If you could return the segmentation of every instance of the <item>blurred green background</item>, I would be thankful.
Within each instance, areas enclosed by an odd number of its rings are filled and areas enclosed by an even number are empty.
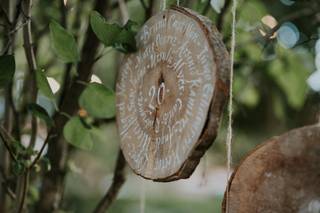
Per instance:
[[[232,153],[234,167],[252,149],[264,140],[293,128],[314,123],[318,121],[320,105],[320,2],[316,0],[303,1],[283,0],[239,0],[237,13],[234,89],[234,114],[233,121],[234,133]],[[225,152],[226,128],[226,116],[224,116],[217,139],[207,153],[190,179],[169,183],[153,183],[136,176],[127,168],[127,180],[115,202],[109,212],[120,213],[132,213],[144,211],[148,213],[188,213],[198,212],[205,213],[220,212],[222,199],[226,182],[226,156]],[[110,185],[119,142],[115,123],[111,122],[96,130],[93,150],[89,151],[73,150],[68,165],[68,170],[63,208],[65,212],[86,213],[91,211]],[[45,68],[47,76],[51,78],[49,82],[53,88],[58,89],[63,77],[64,64],[52,53],[48,34],[41,35],[41,32],[46,30],[51,19],[59,20],[59,2],[50,0],[36,0],[33,6],[33,22],[39,67]],[[231,21],[230,0],[194,0],[184,1],[179,3],[207,16],[216,24],[224,13],[220,26],[226,46],[230,48]],[[69,0],[67,4],[68,10],[67,29],[75,34],[81,47],[92,3],[88,0]],[[101,47],[100,51],[103,55],[94,66],[95,81],[100,81],[110,88],[114,88],[116,72],[122,56],[119,52]],[[17,65],[14,90],[17,95],[22,89],[22,81],[26,65],[21,36],[17,36],[15,57]],[[128,0],[127,4],[130,18],[142,25],[145,20],[143,8],[139,0]],[[37,102],[51,112],[55,108],[50,101],[41,95]],[[121,22],[118,8],[107,13],[110,22]],[[0,113],[3,118],[4,98],[0,92]],[[31,188],[32,199],[37,199],[37,190]],[[81,18],[77,22],[80,26],[79,32],[73,24],[77,18]],[[160,10],[160,1],[156,1],[155,12]],[[226,11],[222,9],[225,4],[229,4]],[[177,2],[170,0],[167,5]],[[272,32],[273,27],[278,28]]]

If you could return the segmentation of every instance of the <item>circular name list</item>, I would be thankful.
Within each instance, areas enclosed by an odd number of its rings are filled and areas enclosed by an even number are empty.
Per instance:
[[[143,177],[157,181],[170,181],[190,176],[205,151],[214,140],[222,108],[228,89],[229,58],[218,33],[210,24],[206,18],[199,16],[188,10],[180,7],[175,7],[160,13],[148,20],[137,35],[138,51],[125,57],[120,69],[116,88],[117,104],[117,121],[121,142],[121,148],[128,163],[135,172]]]

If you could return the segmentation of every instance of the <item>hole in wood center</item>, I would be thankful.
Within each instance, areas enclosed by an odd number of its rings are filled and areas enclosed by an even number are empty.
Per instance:
[[[158,105],[161,105],[162,101],[163,102],[165,94],[165,85],[163,75],[161,74],[159,81],[159,85],[157,97],[157,101]]]

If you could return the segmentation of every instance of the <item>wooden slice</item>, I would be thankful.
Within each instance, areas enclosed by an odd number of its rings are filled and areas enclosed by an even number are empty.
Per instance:
[[[320,213],[320,125],[317,126],[309,126],[291,131],[285,134],[270,140],[257,147],[252,153],[248,155],[235,171],[229,183],[229,196],[228,203],[229,209],[228,213]],[[223,212],[226,212],[226,202],[224,198]]]
[[[229,89],[229,57],[218,32],[211,24],[208,19],[181,7],[173,7],[154,16],[146,22],[137,36],[138,51],[125,57],[119,72],[116,89],[117,115],[117,123],[121,141],[121,147],[126,160],[135,173],[145,178],[157,181],[169,181],[189,177],[199,162],[204,153],[212,143],[215,137],[221,114]]]

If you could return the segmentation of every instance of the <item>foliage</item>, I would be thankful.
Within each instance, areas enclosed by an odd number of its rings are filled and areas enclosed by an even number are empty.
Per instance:
[[[287,50],[280,49],[279,58],[271,63],[270,66],[269,72],[271,76],[286,95],[288,103],[292,108],[300,110],[304,105],[308,88],[307,82],[306,81],[310,73],[310,72],[304,65],[303,59],[299,55]]]
[[[65,62],[76,62],[80,60],[80,58],[76,42],[72,34],[65,30],[61,25],[54,21],[53,20],[50,24],[50,36],[52,47],[56,55],[60,58]]]
[[[36,77],[36,81],[37,87],[41,93],[45,96],[50,99],[54,99],[55,97],[51,89],[47,79],[43,70],[36,70],[35,73]]]
[[[43,120],[49,128],[53,126],[54,124],[52,119],[48,113],[44,108],[37,104],[29,104],[28,106],[28,110],[34,115],[39,118]]]
[[[97,83],[90,83],[81,95],[79,99],[79,105],[88,112],[90,116],[97,118],[113,118],[115,115],[115,95],[113,91],[102,85]]]
[[[92,127],[88,124],[86,123],[85,119],[77,116],[75,116],[70,119],[65,126],[64,129],[63,133],[66,140],[71,144],[81,149],[87,150],[91,150],[93,145],[92,136],[91,137],[92,131]]]
[[[111,24],[107,23],[107,22],[98,12],[94,11],[93,11],[90,16],[90,22],[92,29],[101,42],[107,47],[112,46],[116,49],[120,51],[120,52],[127,53],[136,51],[136,44],[135,37],[136,31],[135,33],[134,26],[137,24],[130,20],[122,27],[115,23]]]

